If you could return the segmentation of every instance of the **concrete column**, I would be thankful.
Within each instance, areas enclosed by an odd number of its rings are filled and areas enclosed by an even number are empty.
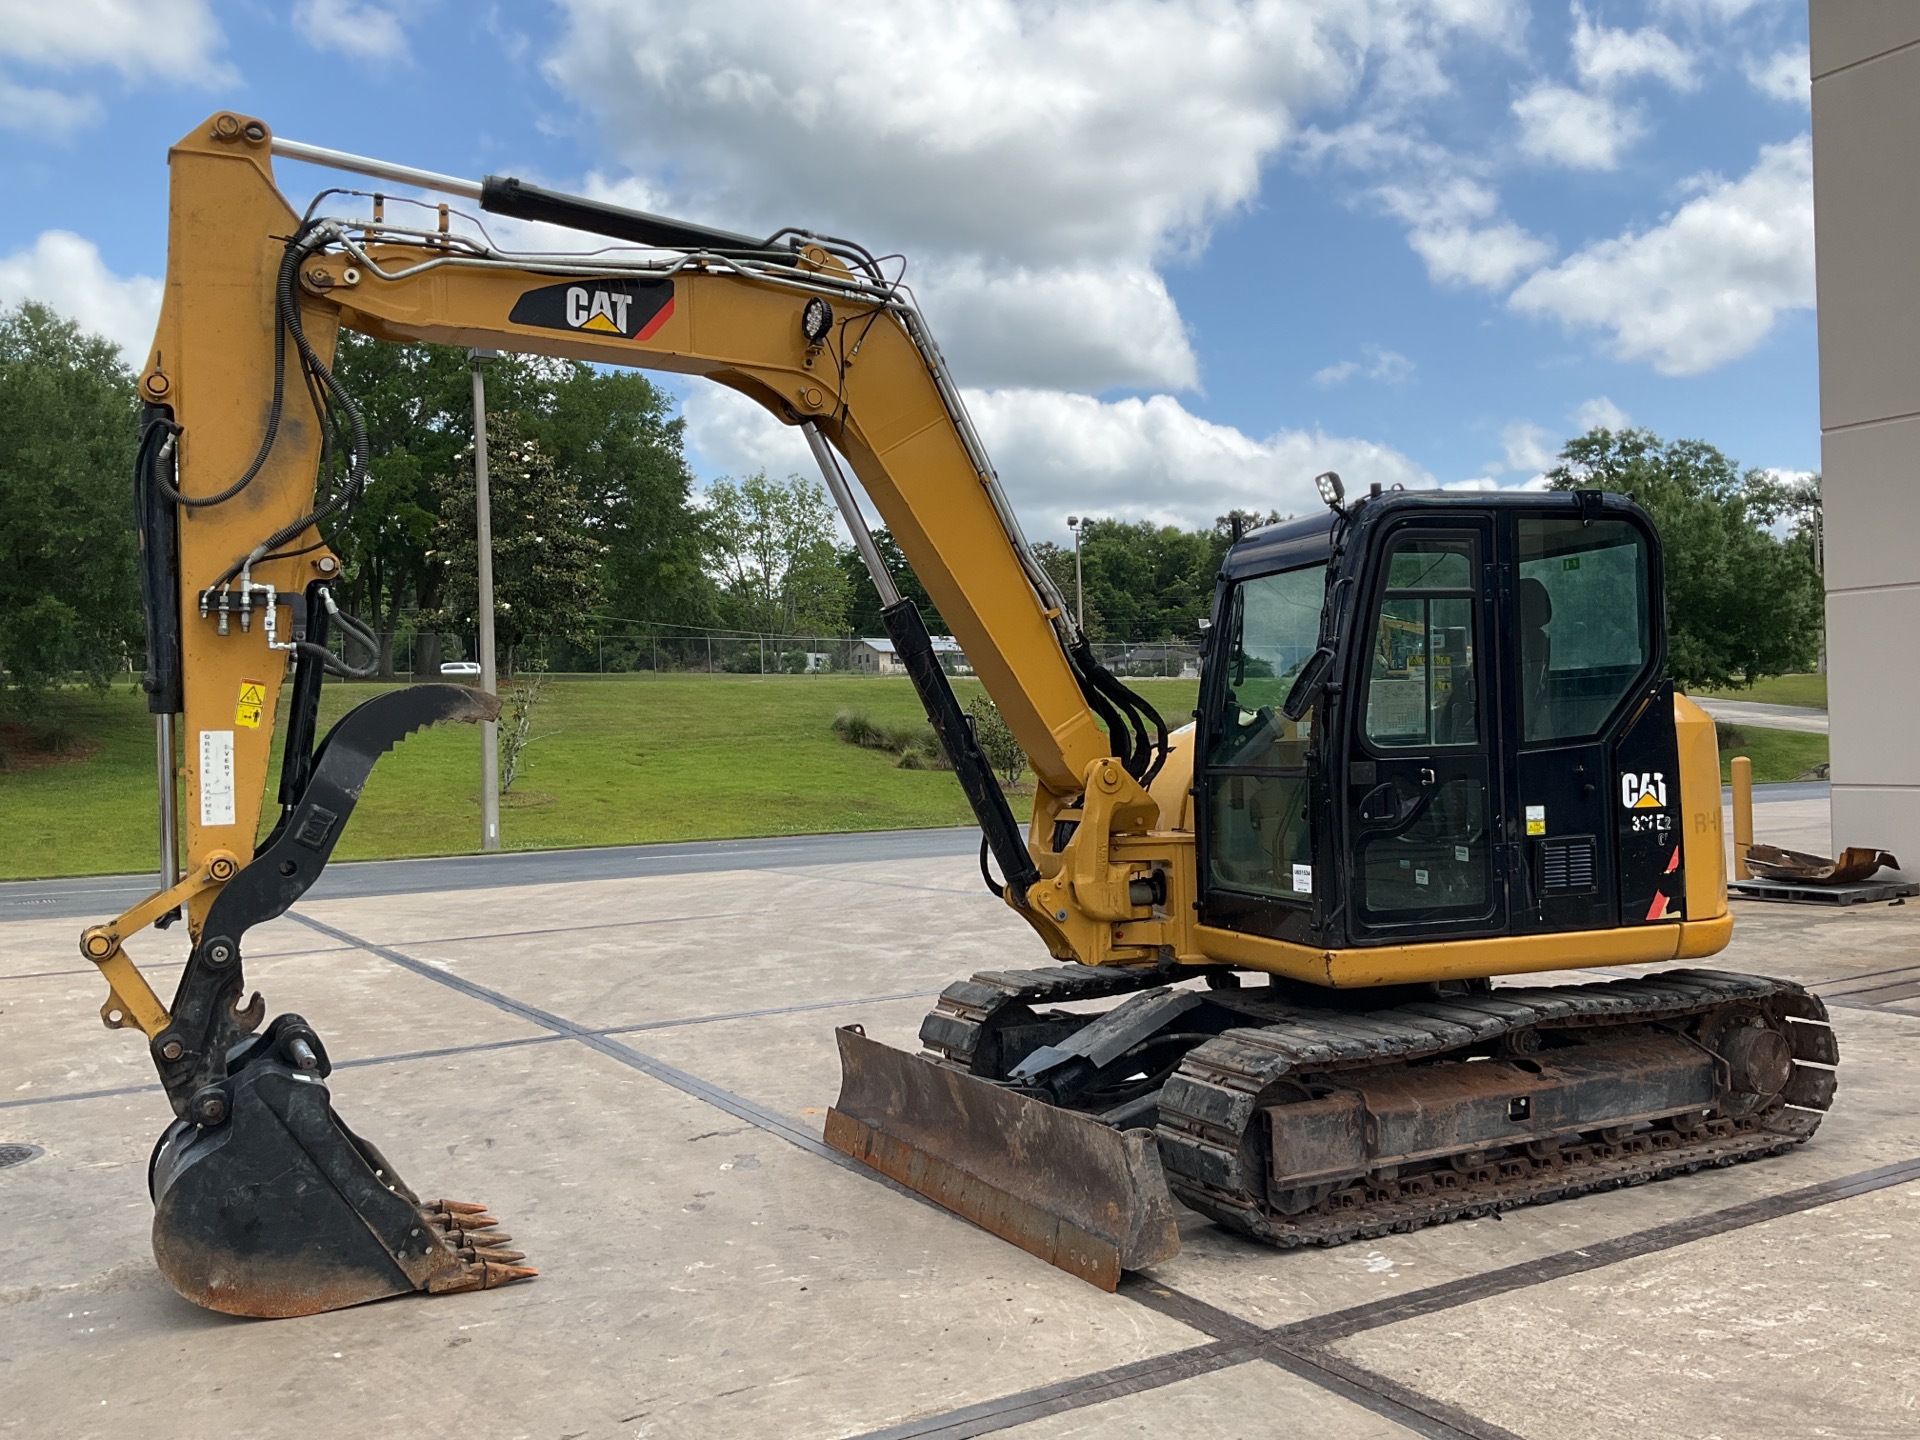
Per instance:
[[[1813,136],[1832,773],[1832,844],[1883,847],[1900,856],[1908,879],[1920,874],[1920,650],[1920,4],[1912,0],[1810,0]]]

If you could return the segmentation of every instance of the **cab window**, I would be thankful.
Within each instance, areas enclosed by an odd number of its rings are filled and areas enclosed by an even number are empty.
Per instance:
[[[1223,658],[1226,672],[1211,726],[1207,788],[1210,881],[1218,886],[1305,903],[1314,892],[1307,751],[1312,743],[1312,716],[1293,723],[1279,711],[1302,666],[1317,649],[1326,570],[1317,565],[1240,582],[1229,596],[1215,653]]]
[[[1216,766],[1300,766],[1311,735],[1311,718],[1289,722],[1278,712],[1302,667],[1317,648],[1326,570],[1317,565],[1242,582],[1232,592],[1217,653],[1226,657],[1227,677],[1213,731],[1209,763]]]
[[[1523,740],[1540,741],[1585,737],[1597,733],[1645,669],[1652,649],[1648,543],[1637,528],[1623,520],[1553,519],[1522,515],[1516,521],[1518,576],[1514,595]]]
[[[1381,750],[1476,744],[1479,737],[1475,675],[1474,603],[1476,581],[1472,542],[1469,538],[1407,536],[1398,541],[1390,557],[1385,588],[1371,650],[1365,707],[1365,731],[1368,742]]]

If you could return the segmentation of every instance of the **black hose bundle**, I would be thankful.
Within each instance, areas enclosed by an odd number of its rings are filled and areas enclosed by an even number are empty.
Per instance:
[[[1097,659],[1084,633],[1078,633],[1067,654],[1084,698],[1104,725],[1124,770],[1143,786],[1150,785],[1164,764],[1169,750],[1169,735],[1164,719],[1145,698],[1126,686]]]

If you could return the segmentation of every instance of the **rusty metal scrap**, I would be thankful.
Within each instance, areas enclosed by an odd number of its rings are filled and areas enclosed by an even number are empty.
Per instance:
[[[1748,867],[1757,878],[1810,884],[1837,885],[1857,884],[1865,881],[1883,868],[1898,870],[1901,864],[1892,853],[1871,848],[1847,847],[1837,859],[1756,843],[1749,848],[1746,857]]]

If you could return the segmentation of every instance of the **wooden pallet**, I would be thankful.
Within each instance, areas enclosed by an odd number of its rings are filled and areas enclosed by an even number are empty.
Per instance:
[[[1872,881],[1848,885],[1828,885],[1761,879],[1731,880],[1728,885],[1729,895],[1741,898],[1836,907],[1890,901],[1920,894],[1920,884],[1894,881]]]

